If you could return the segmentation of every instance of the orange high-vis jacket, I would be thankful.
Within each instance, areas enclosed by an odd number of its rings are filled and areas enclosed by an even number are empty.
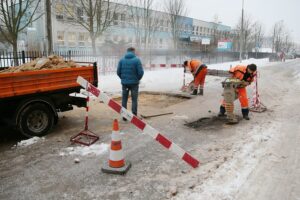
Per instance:
[[[241,65],[237,65],[237,66],[230,69],[229,71],[232,75],[233,78],[238,78],[236,79],[243,80],[249,82],[249,83],[253,82],[254,75],[249,76],[247,79],[248,80],[244,80],[244,76],[247,71],[247,66]]]
[[[194,60],[196,59],[192,60],[188,62],[188,68],[189,66],[191,73],[192,71],[192,73],[194,76],[196,72],[198,68],[198,66],[199,68],[201,64],[202,66],[202,62],[199,60]]]

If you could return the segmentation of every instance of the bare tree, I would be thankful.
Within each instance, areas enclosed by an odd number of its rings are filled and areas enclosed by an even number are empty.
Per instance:
[[[180,33],[181,35],[183,21],[181,20],[183,19],[182,16],[186,14],[186,11],[185,0],[166,0],[165,3],[165,10],[169,15],[169,19],[171,26],[171,31],[174,47],[176,49],[178,48],[178,44]]]
[[[280,21],[275,23],[272,29],[273,39],[273,50],[276,52],[285,51],[283,52],[289,53],[292,49],[294,45],[294,43],[290,34],[290,32],[282,20]]]
[[[75,23],[79,25],[88,31],[91,39],[92,44],[93,54],[96,54],[96,39],[100,37],[107,29],[113,25],[113,21],[116,20],[118,3],[117,5],[116,1],[112,2],[111,0],[77,0],[73,1],[69,0],[65,6],[67,13],[73,21],[70,23]],[[69,9],[72,8],[72,10]],[[73,10],[76,9],[76,13],[75,10]]]
[[[253,25],[253,45],[251,45],[255,48],[255,52],[257,53],[259,49],[260,48],[261,48],[263,41],[264,34],[263,25],[258,21],[256,21]]]
[[[290,33],[291,32],[287,31],[286,30],[285,35],[283,46],[283,50],[284,49],[286,53],[289,53],[293,51],[295,44],[293,41],[291,35],[290,37]]]
[[[221,23],[219,19],[219,17],[216,13],[213,18],[213,24],[212,28],[213,32],[213,38],[212,45],[215,47],[217,47],[219,39],[220,39],[220,36],[218,28],[220,23]]]
[[[242,52],[246,52],[251,51],[252,38],[253,30],[253,24],[252,19],[249,15],[245,15],[243,20],[239,20],[238,24],[236,25],[236,29],[239,34],[238,36],[242,43],[242,48],[243,46]],[[242,32],[242,28],[243,30],[243,35]],[[243,21],[243,25],[242,22],[242,21]]]
[[[160,12],[154,11],[155,4],[154,6],[154,0],[132,0],[128,2],[128,7],[130,11],[130,15],[128,20],[130,25],[134,28],[136,42],[137,46],[141,48],[142,47],[145,49],[149,49],[150,44],[155,32],[159,29],[159,25],[161,21],[160,15],[157,14]]]
[[[273,27],[273,50],[276,52],[278,52],[282,50],[283,42],[284,26],[284,25],[283,21],[278,21],[280,22],[276,22]]]
[[[17,43],[19,34],[24,31],[26,27],[30,26],[32,22],[33,22],[42,16],[43,13],[36,15],[41,0],[0,0],[1,3],[0,8],[0,32],[3,36],[7,42],[11,44],[13,48],[13,50],[15,65],[19,65],[17,52],[18,50]]]

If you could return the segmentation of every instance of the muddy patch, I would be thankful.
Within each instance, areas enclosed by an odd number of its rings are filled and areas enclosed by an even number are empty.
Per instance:
[[[211,117],[207,117],[201,118],[195,121],[191,122],[189,122],[185,124],[184,125],[190,128],[193,128],[199,130],[218,130],[218,129],[230,126],[233,126],[228,124],[227,125],[227,121],[226,117],[221,117],[213,116]],[[238,117],[239,121],[243,118]]]
[[[163,108],[177,104],[185,101],[191,98],[189,98],[189,97],[177,95],[170,94],[148,93],[140,93],[138,97],[138,102],[139,106],[144,107],[150,107]],[[117,102],[121,103],[121,97],[116,97],[118,98],[114,98]],[[130,105],[131,103],[131,98],[129,95],[128,102]]]

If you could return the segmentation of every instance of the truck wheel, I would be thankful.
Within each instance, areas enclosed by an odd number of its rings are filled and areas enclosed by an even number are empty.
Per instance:
[[[54,121],[55,117],[53,112],[50,108],[43,104],[39,103],[35,103],[26,107],[25,109],[21,111],[19,119],[18,124],[19,129],[23,135],[28,136],[26,137],[42,136],[46,135],[52,128],[54,124]]]

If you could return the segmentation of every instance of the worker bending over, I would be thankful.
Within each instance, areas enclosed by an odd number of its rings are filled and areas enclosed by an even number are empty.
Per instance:
[[[192,95],[197,95],[197,93],[200,95],[203,95],[203,92],[205,79],[207,72],[207,66],[204,64],[199,60],[194,59],[189,61],[184,61],[184,66],[186,70],[187,67],[189,71],[193,74],[194,80],[194,89],[192,93]],[[198,89],[200,85],[199,94],[198,91]]]
[[[225,116],[225,112],[230,110],[230,112],[234,110],[233,107],[233,101],[238,98],[240,102],[242,110],[242,114],[244,119],[249,120],[249,106],[246,88],[246,86],[250,85],[253,81],[254,77],[256,74],[257,67],[255,64],[251,64],[246,66],[241,65],[231,68],[229,72],[232,74],[232,79],[238,80],[241,84],[240,84],[236,87],[234,87],[234,93],[233,93],[235,97],[228,99],[235,99],[231,102],[226,102],[225,95],[225,94],[224,95],[224,99],[221,106],[220,107],[220,111],[218,116]],[[236,119],[228,119],[234,122],[235,122]],[[225,109],[225,105],[226,107],[228,109]],[[225,88],[224,89],[224,93],[225,93]],[[234,82],[232,82],[233,84],[234,86]],[[227,113],[230,114],[232,113]]]

